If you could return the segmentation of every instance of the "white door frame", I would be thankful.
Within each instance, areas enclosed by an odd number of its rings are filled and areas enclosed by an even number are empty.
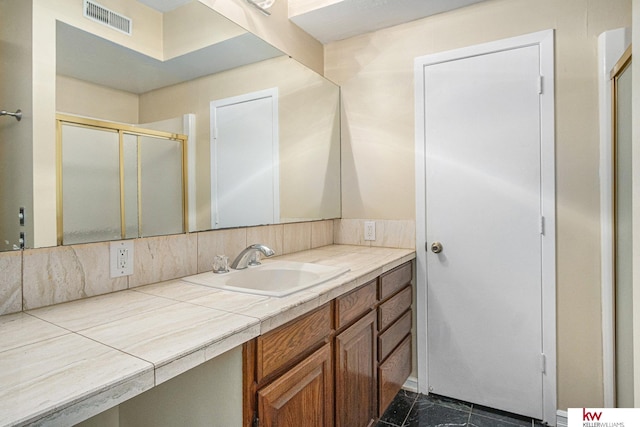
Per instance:
[[[417,344],[418,390],[422,393],[428,393],[427,361],[427,292],[426,249],[426,192],[425,179],[426,175],[424,102],[425,98],[424,77],[424,66],[527,46],[538,46],[540,50],[541,95],[540,99],[541,153],[541,214],[544,218],[544,237],[542,241],[542,329],[543,337],[542,350],[545,356],[543,382],[543,420],[555,426],[557,408],[556,335],[556,221],[555,194],[555,128],[554,95],[554,30],[547,30],[530,34],[464,48],[419,57],[414,60],[415,90],[415,122],[416,218],[416,243],[417,253],[416,264],[417,286]]]
[[[215,157],[217,150],[217,118],[216,114],[217,108],[235,104],[257,100],[259,99],[270,98],[272,102],[272,121],[273,127],[272,140],[273,154],[272,158],[273,174],[273,217],[275,223],[279,222],[280,216],[280,196],[279,192],[280,188],[279,171],[279,100],[279,92],[278,87],[275,87],[217,100],[210,101],[210,162],[212,171],[211,174],[211,187],[210,191],[211,199],[211,213],[210,220],[212,229],[219,228],[216,224],[216,218],[218,210],[217,205],[218,200],[216,186],[217,178],[213,172],[213,167],[216,163]]]
[[[615,403],[615,302],[613,298],[614,293],[613,224],[613,196],[612,121],[612,87],[610,75],[611,71],[631,42],[631,30],[626,27],[602,33],[598,39],[598,59],[600,135],[600,195],[601,217],[601,280],[603,355],[603,371],[604,407],[614,407]]]

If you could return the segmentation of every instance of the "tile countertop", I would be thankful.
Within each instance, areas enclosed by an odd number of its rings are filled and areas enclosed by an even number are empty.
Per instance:
[[[415,250],[339,245],[334,245],[282,256],[277,259],[350,267],[350,271],[337,278],[314,287],[282,298],[260,296],[216,289],[185,282],[178,279],[76,301],[0,317],[0,426],[35,424],[71,425],[93,416],[209,360],[255,337],[287,322],[353,289],[415,257]]]

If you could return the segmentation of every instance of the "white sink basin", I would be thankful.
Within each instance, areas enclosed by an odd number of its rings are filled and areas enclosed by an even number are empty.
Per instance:
[[[254,267],[250,267],[243,270],[232,270],[228,273],[216,274],[209,272],[183,278],[182,280],[192,283],[216,288],[260,295],[282,297],[320,284],[337,277],[349,271],[348,267],[335,267],[309,263],[304,263],[289,261],[273,261]]]

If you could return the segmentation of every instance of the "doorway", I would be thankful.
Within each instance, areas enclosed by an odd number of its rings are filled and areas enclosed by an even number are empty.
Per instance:
[[[555,215],[553,89],[553,31],[544,32],[428,56],[416,59],[416,154],[417,248],[426,247],[418,252],[417,268],[418,288],[418,377],[420,391],[438,394],[555,423],[556,400],[555,343]]]

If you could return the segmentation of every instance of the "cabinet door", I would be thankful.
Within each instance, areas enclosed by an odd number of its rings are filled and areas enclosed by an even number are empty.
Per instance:
[[[376,416],[377,398],[376,340],[376,314],[373,310],[367,315],[336,337],[336,427],[365,427],[371,424]]]
[[[332,368],[331,345],[327,344],[268,385],[258,391],[258,415],[261,427],[333,427],[333,373]]]

